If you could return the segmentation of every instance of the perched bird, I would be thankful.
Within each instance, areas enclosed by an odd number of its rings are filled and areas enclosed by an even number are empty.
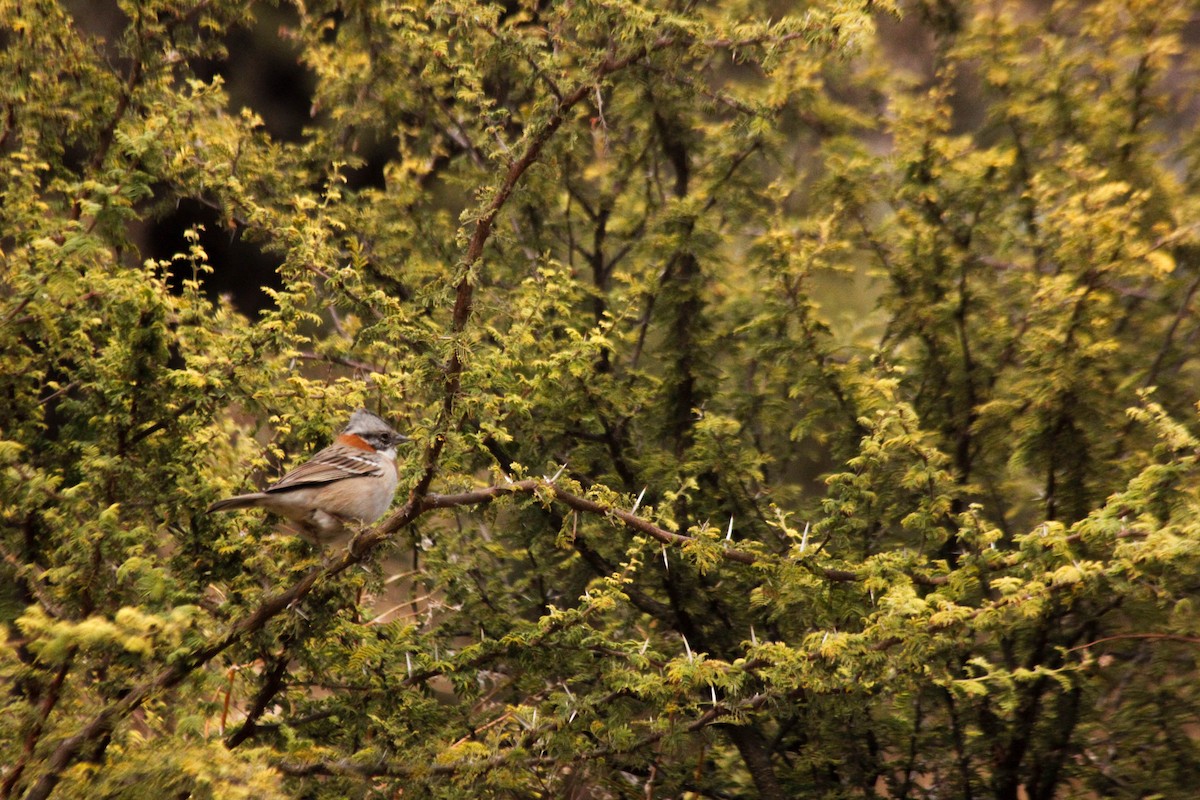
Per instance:
[[[257,507],[273,512],[297,524],[300,535],[314,544],[327,545],[345,537],[348,524],[369,524],[380,518],[391,504],[397,486],[396,445],[409,440],[377,416],[362,408],[353,413],[346,428],[337,436],[334,443],[288,473],[264,491],[240,495],[218,501],[208,507],[207,512]]]

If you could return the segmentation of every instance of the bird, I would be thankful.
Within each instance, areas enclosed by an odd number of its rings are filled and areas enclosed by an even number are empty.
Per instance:
[[[250,508],[263,508],[295,523],[302,538],[318,546],[330,545],[344,540],[350,526],[374,523],[386,512],[392,501],[398,482],[396,445],[409,441],[409,437],[397,432],[378,416],[361,408],[352,413],[347,425],[330,445],[262,491],[239,495],[213,502],[205,513]]]

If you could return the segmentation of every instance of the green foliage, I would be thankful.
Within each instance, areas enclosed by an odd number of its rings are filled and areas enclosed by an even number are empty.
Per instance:
[[[1117,0],[1084,3],[626,2],[239,3],[226,0],[119,2],[106,38],[85,3],[0,2],[0,798],[89,797],[765,797],[1181,797],[1200,781],[1197,608],[1200,550],[1195,292],[1200,288],[1200,141],[1194,85],[1196,12],[1190,3]],[[346,551],[317,552],[258,513],[205,516],[210,501],[263,483],[325,444],[353,407],[380,410],[416,441],[401,453],[398,511]],[[281,137],[211,65],[231,64],[237,35],[286,53],[313,83],[301,136]],[[244,269],[216,248],[231,238],[275,261],[268,308],[252,318],[212,287]],[[184,203],[212,212],[161,253],[146,232]]]

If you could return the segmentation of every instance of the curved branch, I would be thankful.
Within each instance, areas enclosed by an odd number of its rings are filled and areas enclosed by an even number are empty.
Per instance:
[[[577,85],[574,89],[558,98],[553,110],[526,139],[524,152],[512,162],[490,200],[478,216],[462,262],[462,275],[456,286],[451,328],[453,335],[461,334],[470,318],[474,297],[473,270],[481,258],[497,217],[525,173],[538,159],[545,145],[564,122],[568,111],[589,95],[599,80],[630,65],[647,54],[647,48],[642,47],[620,59],[610,58],[601,63],[591,78]],[[410,493],[410,502],[418,502],[427,492],[436,473],[438,462],[446,440],[446,433],[453,416],[465,366],[458,349],[454,347],[445,371],[443,405],[435,429],[437,433],[426,448],[424,472]],[[669,42],[660,39],[664,48]]]

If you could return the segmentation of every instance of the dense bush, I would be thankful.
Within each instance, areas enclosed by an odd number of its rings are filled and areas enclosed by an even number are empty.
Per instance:
[[[125,0],[118,5],[0,0],[0,744],[0,797],[768,797],[1181,797],[1199,783],[1196,586],[1200,585],[1200,507],[1195,473],[1200,181],[1195,6],[1181,2],[749,2],[298,2],[280,6],[219,0]],[[318,552],[259,512],[206,516],[211,500],[263,484],[320,448],[358,405],[378,411],[410,435],[395,512],[344,549]],[[276,126],[251,85],[266,51],[288,60],[307,124]]]

